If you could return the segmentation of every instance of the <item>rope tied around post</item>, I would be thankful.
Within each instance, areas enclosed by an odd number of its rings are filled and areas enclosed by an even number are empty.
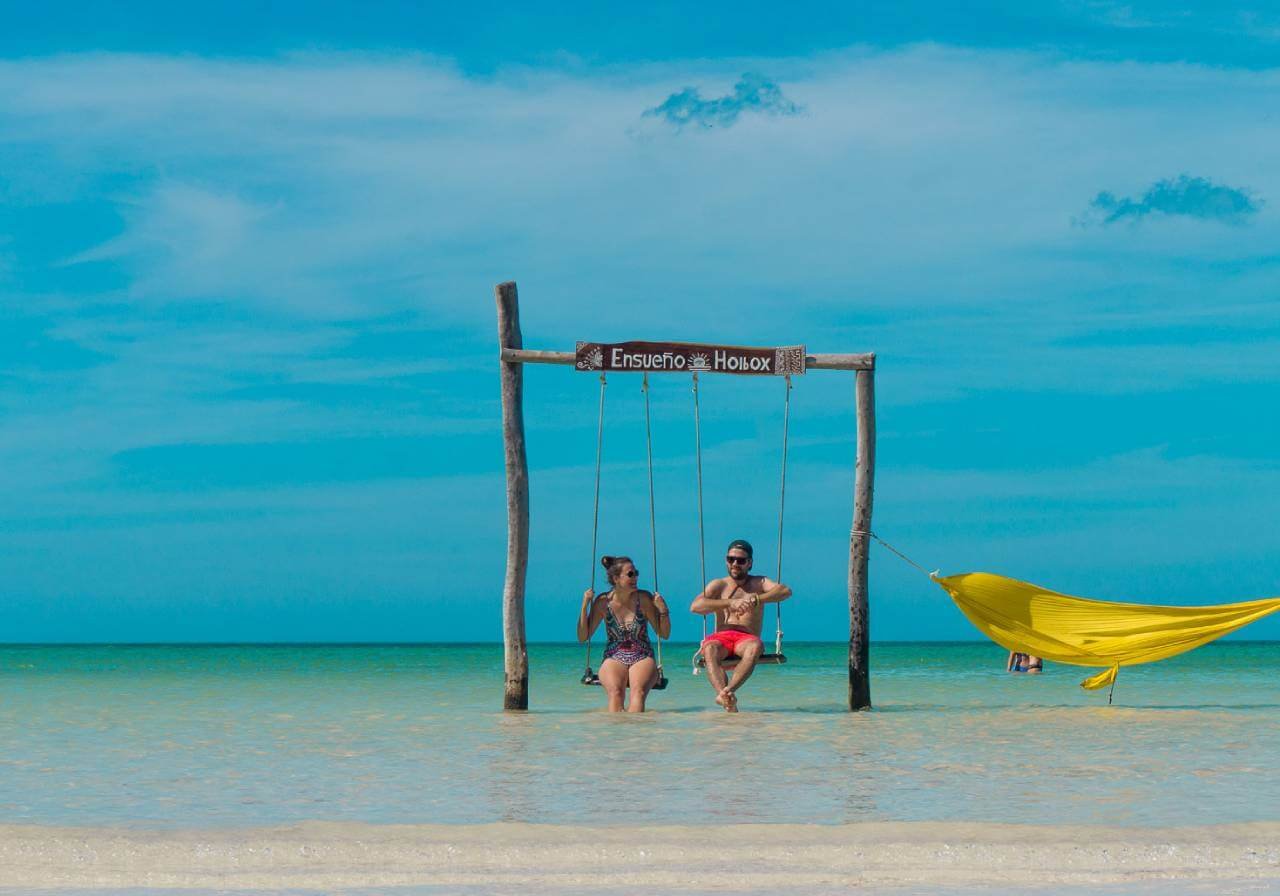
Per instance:
[[[877,542],[894,554],[916,569],[923,573],[932,580],[937,580],[940,570],[929,571],[906,555],[882,539],[872,531],[866,530],[855,530],[851,530],[851,535],[856,536],[869,537]]]

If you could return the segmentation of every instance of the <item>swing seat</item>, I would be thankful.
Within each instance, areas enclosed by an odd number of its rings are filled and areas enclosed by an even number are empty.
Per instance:
[[[602,686],[597,673],[596,673],[588,666],[579,682],[586,686]],[[668,684],[668,680],[663,673],[662,667],[658,667],[657,672],[658,677],[657,680],[650,690],[665,690]]]
[[[787,662],[786,654],[776,653],[764,653],[756,661],[756,665],[781,665]],[[739,657],[734,656],[725,658],[721,663],[722,668],[731,670],[737,667],[740,661]],[[705,668],[705,659],[699,650],[694,663],[696,668]]]

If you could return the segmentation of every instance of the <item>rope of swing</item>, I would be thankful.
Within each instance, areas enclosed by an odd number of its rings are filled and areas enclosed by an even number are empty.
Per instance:
[[[784,420],[783,430],[778,530],[777,559],[777,569],[776,582],[782,583],[782,565],[787,463],[788,449],[789,417],[790,398],[792,387],[791,378],[788,374],[785,378]],[[781,602],[774,602],[775,612],[775,654],[781,654],[783,635],[781,619]]]
[[[602,455],[604,409],[605,405],[605,390],[607,382],[605,374],[601,372],[600,381],[597,442],[596,451],[595,480],[591,558],[591,593],[595,594],[597,560],[596,556],[598,532]],[[586,667],[588,676],[591,670],[592,637],[590,633],[586,642]],[[587,612],[590,620],[591,607],[589,606]]]
[[[696,462],[700,561],[701,581],[705,584],[707,580],[705,550],[705,535],[703,509],[703,483],[701,453],[700,424],[699,387],[698,374],[694,372],[692,376],[692,390],[694,402],[695,420],[695,452]],[[705,641],[708,635],[707,628],[707,614],[702,614],[702,640]]]
[[[705,551],[705,537],[700,419],[699,384],[698,375],[695,371],[692,377],[695,419],[695,456],[696,460],[699,536],[699,546],[701,581],[707,582]],[[784,418],[782,441],[777,559],[777,581],[781,581],[784,534],[786,477],[789,431],[789,414],[792,383],[789,374],[785,379]],[[781,602],[775,604],[775,653],[781,653],[783,634],[781,619]],[[702,614],[703,641],[707,638],[707,614]]]
[[[645,419],[650,512],[651,546],[654,593],[660,593],[659,582],[656,537],[656,522],[650,408],[648,376],[646,371],[643,377],[642,386],[645,402]],[[663,665],[662,656],[662,635],[656,631],[655,635],[658,678],[661,678]],[[655,604],[654,610],[655,614],[659,613]],[[659,625],[662,617],[658,615]]]

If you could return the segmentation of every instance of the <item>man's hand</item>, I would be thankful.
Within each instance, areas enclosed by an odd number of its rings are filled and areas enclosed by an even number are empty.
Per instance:
[[[748,596],[734,599],[729,602],[728,610],[731,615],[745,615],[755,606],[753,597]]]

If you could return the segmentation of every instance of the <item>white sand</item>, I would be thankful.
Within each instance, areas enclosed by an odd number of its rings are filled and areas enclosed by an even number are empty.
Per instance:
[[[1149,881],[1280,881],[1280,823],[1161,829],[938,823],[874,823],[840,826],[772,825],[590,828],[526,824],[389,826],[311,823],[293,827],[163,832],[136,830],[0,825],[0,886],[43,889],[130,887],[330,890],[353,887],[435,886],[532,893],[587,889],[647,889],[653,892],[784,889],[795,892],[873,885],[1095,885]]]

